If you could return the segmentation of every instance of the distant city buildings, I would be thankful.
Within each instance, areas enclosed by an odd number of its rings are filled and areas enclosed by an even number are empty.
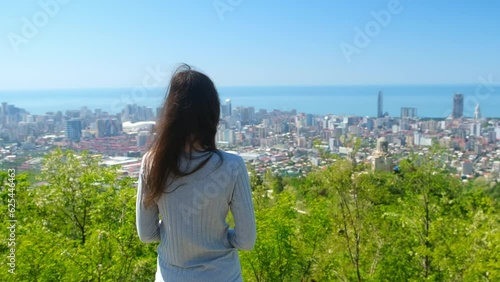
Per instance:
[[[463,94],[457,93],[458,94],[454,94],[453,101],[453,107],[452,118],[454,119],[458,119],[463,117],[464,98]]]
[[[140,131],[137,135],[137,147],[140,148],[145,148],[148,144],[150,140],[151,134],[150,132],[146,131]]]
[[[324,167],[333,161],[324,157],[330,154],[351,158],[369,165],[376,171],[393,171],[395,165],[413,151],[425,154],[430,146],[437,144],[447,149],[446,164],[458,176],[465,172],[467,177],[483,176],[495,179],[499,174],[500,151],[498,147],[500,135],[500,119],[482,118],[478,104],[473,117],[454,119],[419,118],[415,107],[402,107],[400,116],[392,117],[382,110],[383,95],[381,90],[377,117],[365,117],[350,115],[317,115],[309,113],[299,113],[295,110],[286,111],[260,109],[256,112],[254,107],[232,107],[230,98],[221,103],[221,117],[216,137],[216,141],[219,148],[254,157],[249,160],[258,174],[268,171],[282,175],[304,175],[313,166]],[[0,160],[8,161],[35,153],[42,154],[56,147],[84,151],[109,157],[129,157],[138,158],[145,153],[154,137],[154,129],[157,117],[153,116],[150,108],[128,104],[117,116],[98,109],[92,110],[82,107],[78,110],[48,112],[42,115],[34,115],[3,102],[0,109],[0,144],[4,153],[0,153]],[[355,138],[361,141],[361,146],[354,156],[351,142]],[[135,175],[139,166],[135,163],[126,169],[128,175]],[[31,160],[22,165],[23,169],[39,163]]]
[[[250,124],[254,119],[255,114],[255,110],[254,107],[238,107],[237,109],[237,113],[242,126]]]
[[[413,145],[418,146],[432,146],[433,142],[431,137],[422,135],[420,132],[416,131],[415,133],[414,131],[413,141]]]
[[[154,119],[154,116],[153,109],[148,107],[143,106],[139,106],[135,104],[131,104],[133,105],[126,105],[121,114],[121,122],[124,122],[129,121],[133,123],[140,121],[146,121]]]
[[[118,136],[123,130],[122,124],[120,120],[116,118],[109,118],[107,119],[99,119],[96,121],[97,137],[99,138],[115,136]]]
[[[378,118],[382,118],[384,116],[383,109],[383,91],[379,91],[378,96],[377,112],[377,116]]]
[[[480,137],[481,135],[481,123],[479,123],[475,122],[475,123],[470,124],[470,135],[473,136]]]
[[[476,104],[476,105],[474,113],[474,119],[477,120],[481,119],[481,113],[479,104]]]
[[[81,140],[82,132],[82,123],[80,119],[71,119],[66,121],[66,132],[65,130],[66,135],[65,135],[67,139],[74,142],[78,142]]]
[[[410,118],[416,118],[417,116],[417,108],[411,107],[402,107],[401,110],[401,119]]]
[[[221,109],[222,117],[230,117],[232,114],[232,108],[231,99],[226,99],[225,102],[225,104],[221,104]]]

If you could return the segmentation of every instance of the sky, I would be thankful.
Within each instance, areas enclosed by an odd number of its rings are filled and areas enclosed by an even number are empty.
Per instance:
[[[0,13],[0,90],[29,89],[130,87],[131,86],[163,86],[179,63],[187,63],[208,74],[218,86],[270,86],[428,84],[478,83],[478,77],[492,76],[494,81],[500,81],[500,1],[490,0],[477,1],[469,0],[315,0],[148,0],[142,1],[52,0],[3,1]]]

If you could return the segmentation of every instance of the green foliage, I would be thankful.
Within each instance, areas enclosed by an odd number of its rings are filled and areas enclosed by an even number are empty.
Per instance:
[[[134,180],[127,177],[121,178],[116,168],[100,167],[97,159],[87,153],[77,154],[71,151],[56,150],[44,157],[42,171],[37,177],[38,183],[31,184],[26,181],[28,175],[18,175],[16,196],[18,208],[16,215],[18,222],[16,233],[16,275],[9,274],[3,263],[0,275],[0,281],[14,281],[13,276],[19,281],[152,281],[156,268],[156,257],[154,246],[142,244],[137,237],[135,227],[135,198],[136,192]],[[1,250],[3,257],[7,252],[5,246],[6,242],[2,241]],[[2,238],[6,238],[5,225],[6,219],[2,223]],[[6,208],[2,204],[2,219]]]
[[[244,270],[252,270],[251,275],[258,281],[287,281],[293,276],[297,264],[296,255],[296,233],[295,220],[297,212],[293,208],[294,200],[290,194],[286,193],[282,193],[277,200],[273,207],[256,211],[257,231],[259,235],[255,249],[250,253],[242,253],[241,261],[251,267]]]
[[[399,164],[401,173],[397,174],[368,172],[362,165],[349,160],[340,160],[327,169],[310,173],[306,178],[291,180],[280,194],[273,192],[264,205],[257,205],[258,240],[254,251],[241,253],[245,281],[482,281],[496,281],[500,279],[500,245],[499,218],[496,199],[492,197],[495,186],[485,186],[479,182],[469,187],[450,175],[439,158],[439,150],[435,149],[431,157],[412,156]],[[262,203],[262,194],[256,194],[254,189],[254,201]]]
[[[432,148],[430,157],[413,155],[400,163],[399,174],[369,172],[363,164],[357,164],[352,160],[338,160],[330,167],[312,172],[306,178],[283,178],[268,172],[261,177],[249,167],[257,224],[257,241],[253,251],[240,252],[244,281],[500,281],[500,217],[498,212],[499,186],[495,183],[491,184],[481,178],[465,183],[451,176],[441,162],[439,148]],[[33,176],[22,174],[16,176],[16,275],[9,274],[5,259],[1,264],[0,281],[153,281],[156,268],[155,244],[140,244],[135,231],[135,179],[120,176],[116,168],[101,167],[91,155],[56,150],[45,157],[42,171],[33,183]],[[0,172],[1,238],[9,237],[7,205],[9,198],[9,177],[7,172]],[[4,259],[9,252],[8,241],[3,238],[0,242],[0,253]],[[358,140],[352,140],[354,150]],[[227,220],[232,225],[232,215]]]

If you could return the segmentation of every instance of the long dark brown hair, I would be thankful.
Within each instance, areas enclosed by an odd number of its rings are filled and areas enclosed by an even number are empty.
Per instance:
[[[220,102],[217,90],[209,77],[202,73],[194,70],[189,66],[184,64],[177,69],[171,79],[161,114],[158,118],[155,128],[156,135],[145,161],[143,181],[144,185],[144,204],[149,207],[161,196],[172,179],[188,175],[202,168],[214,153],[221,155],[216,146],[215,138],[220,115]],[[202,151],[207,153],[207,158],[191,171],[187,172],[179,170],[179,160],[184,153],[191,157],[191,152]]]

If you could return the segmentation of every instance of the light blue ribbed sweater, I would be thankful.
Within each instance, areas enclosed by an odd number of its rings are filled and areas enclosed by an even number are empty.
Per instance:
[[[241,270],[237,249],[248,250],[253,248],[256,238],[255,218],[247,169],[241,157],[220,151],[223,161],[221,165],[219,155],[214,153],[211,158],[203,168],[190,175],[176,179],[165,190],[169,193],[164,193],[152,207],[145,208],[142,202],[143,177],[139,177],[136,211],[136,221],[139,238],[144,242],[159,241],[156,281],[242,281]],[[187,156],[182,157],[179,164],[182,171],[190,171],[208,156],[205,152],[192,153],[191,159]],[[229,229],[226,219],[229,209],[233,214],[235,225],[234,229]],[[144,175],[144,163],[147,153],[142,162],[140,175]]]

